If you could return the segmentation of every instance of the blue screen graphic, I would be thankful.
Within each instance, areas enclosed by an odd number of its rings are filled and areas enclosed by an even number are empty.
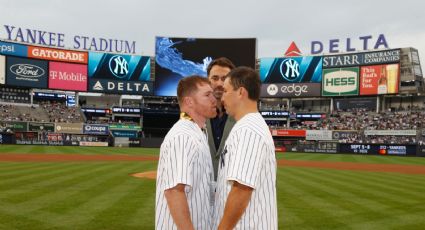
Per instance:
[[[322,57],[305,56],[305,57],[272,58],[260,58],[260,78],[263,83],[303,83],[301,82],[320,83],[322,80]]]

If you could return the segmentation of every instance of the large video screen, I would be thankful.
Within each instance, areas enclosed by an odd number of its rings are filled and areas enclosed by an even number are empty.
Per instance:
[[[157,37],[155,51],[156,58],[155,71],[155,95],[162,96],[176,96],[176,89],[179,80],[187,76],[195,75],[207,76],[206,70],[209,63],[214,59],[221,57],[227,57],[237,66],[247,66],[255,68],[256,56],[256,39],[252,38],[242,39],[207,39],[183,38]]]
[[[89,81],[89,91],[119,94],[151,95],[153,94],[153,85],[150,79],[150,57],[146,56],[126,55],[89,52],[89,59],[88,71]]]
[[[305,56],[305,57],[272,58],[260,58],[260,78],[263,83],[302,83],[306,82],[315,83],[320,83],[322,79],[322,57]]]
[[[47,61],[31,59],[8,56],[6,62],[6,83],[7,85],[23,87],[36,88],[47,88],[48,76],[48,63]]]

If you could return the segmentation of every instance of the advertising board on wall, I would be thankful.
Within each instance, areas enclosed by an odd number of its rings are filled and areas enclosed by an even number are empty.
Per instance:
[[[48,62],[46,61],[15,57],[10,56],[7,57],[6,74],[6,81],[7,85],[11,85],[15,86],[35,88],[47,88],[48,70]]]
[[[84,134],[102,135],[108,135],[109,133],[109,126],[107,125],[100,125],[84,124],[83,131]]]
[[[354,96],[358,95],[359,89],[358,90],[359,67],[348,67],[346,68],[323,69],[322,93],[322,96]]]
[[[61,133],[78,134],[83,134],[83,123],[55,123],[55,132],[57,133]]]
[[[39,59],[55,61],[71,62],[74,63],[87,64],[88,60],[88,53],[86,52],[76,51],[72,50],[56,49],[43,47],[29,46],[28,49],[28,57]]]
[[[70,90],[75,91],[87,91],[87,65],[76,64],[56,62],[49,62],[49,80],[48,85],[50,89]]]
[[[283,97],[287,98],[288,97],[316,97],[320,96],[321,92],[321,83],[286,83],[278,84],[280,83],[272,84],[266,84],[264,82],[261,86],[261,91],[260,96],[263,97],[279,97],[279,98]]]
[[[390,50],[379,51],[360,53],[355,53],[336,55],[329,55],[323,56],[323,68],[344,67],[356,66],[369,65],[381,64],[392,63],[398,63],[400,60],[400,49],[396,49]]]
[[[399,83],[399,64],[390,64],[386,65],[382,65],[364,66],[360,67],[360,81],[359,85],[360,89],[360,95],[373,95],[390,94],[394,94],[398,93]]]
[[[12,43],[0,41],[0,54],[16,56],[25,57],[27,57],[28,49],[26,45],[24,45]]]
[[[145,56],[110,54],[89,52],[89,59],[88,71],[89,81],[89,91],[119,94],[151,95],[153,95],[153,84],[150,78],[151,71],[150,70],[150,57]]]

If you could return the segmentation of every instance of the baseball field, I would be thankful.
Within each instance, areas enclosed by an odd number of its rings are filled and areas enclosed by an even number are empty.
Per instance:
[[[159,149],[90,147],[61,147],[0,145],[0,229],[154,229],[155,179],[136,177],[132,174],[147,172],[153,176],[157,165]],[[277,185],[279,220],[279,229],[425,229],[425,158],[331,154],[277,153],[278,164]]]

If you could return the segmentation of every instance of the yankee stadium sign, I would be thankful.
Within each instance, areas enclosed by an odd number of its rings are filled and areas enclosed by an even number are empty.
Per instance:
[[[6,39],[12,41],[20,42],[53,47],[64,48],[81,49],[91,51],[99,51],[119,53],[125,53],[132,54],[136,53],[136,41],[131,41],[112,39],[90,37],[81,35],[74,35],[72,39],[72,46],[66,45],[67,41],[65,34],[61,33],[50,32],[41,30],[24,28],[16,27],[12,25],[4,25],[3,27],[6,35],[7,35]]]

